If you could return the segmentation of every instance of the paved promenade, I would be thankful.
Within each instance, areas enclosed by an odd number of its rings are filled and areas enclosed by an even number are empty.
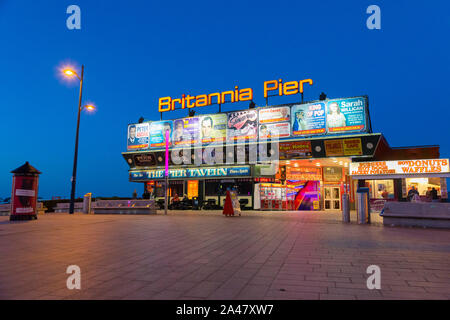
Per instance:
[[[117,215],[49,214],[39,216],[37,221],[9,223],[8,217],[0,217],[0,299],[450,299],[450,230],[382,227],[378,215],[372,215],[376,225],[342,224],[338,213],[245,213],[240,217],[224,217],[216,212],[181,212],[148,216]],[[77,264],[81,269],[81,290],[69,290],[66,286],[66,267]],[[370,264],[381,267],[381,290],[368,290],[366,269]]]

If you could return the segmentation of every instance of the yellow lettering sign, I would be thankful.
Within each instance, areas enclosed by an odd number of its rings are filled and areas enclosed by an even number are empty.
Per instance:
[[[159,99],[158,112],[164,112],[179,109],[207,106],[215,104],[233,103],[243,101],[253,101],[253,89],[249,88],[240,89],[236,85],[233,90],[226,91],[207,94],[202,94],[195,96],[187,95],[183,94],[181,98],[163,97]],[[275,95],[282,96],[303,93],[304,84],[313,85],[313,79],[306,79],[298,81],[290,81],[283,83],[282,79],[274,80],[265,81],[263,85],[264,93],[264,98]]]

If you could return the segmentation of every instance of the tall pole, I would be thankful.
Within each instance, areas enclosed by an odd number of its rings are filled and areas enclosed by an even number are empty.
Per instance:
[[[170,137],[169,130],[166,130],[165,133],[165,215],[167,215],[168,205],[168,181],[169,171],[168,167],[169,163],[169,141]]]
[[[76,184],[77,162],[78,150],[79,132],[81,108],[82,96],[83,79],[84,73],[84,65],[82,65],[81,70],[80,82],[79,101],[78,107],[77,126],[76,132],[75,149],[74,155],[73,172],[71,182],[72,180],[71,193],[69,213],[69,214],[73,214],[74,212],[75,190],[76,186]]]

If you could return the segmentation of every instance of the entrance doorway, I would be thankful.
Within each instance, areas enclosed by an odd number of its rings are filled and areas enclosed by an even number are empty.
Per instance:
[[[340,210],[341,206],[340,187],[336,186],[337,187],[329,187],[325,186],[324,189],[324,209],[327,210]]]

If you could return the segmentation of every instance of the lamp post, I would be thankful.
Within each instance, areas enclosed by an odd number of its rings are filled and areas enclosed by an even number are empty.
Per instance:
[[[165,133],[165,215],[167,215],[168,203],[168,185],[169,167],[169,146],[170,134],[169,130],[166,130]]]
[[[80,119],[81,111],[85,108],[90,111],[94,110],[96,108],[92,105],[81,106],[82,100],[82,95],[84,72],[84,65],[82,65],[81,70],[81,75],[79,76],[74,70],[70,69],[65,69],[63,72],[66,76],[71,77],[76,76],[80,81],[79,101],[78,106],[77,125],[76,132],[75,147],[73,167],[73,172],[71,180],[72,185],[71,186],[71,196],[70,201],[69,214],[73,214],[74,212],[75,193],[76,183],[77,163],[78,151],[79,133]]]

